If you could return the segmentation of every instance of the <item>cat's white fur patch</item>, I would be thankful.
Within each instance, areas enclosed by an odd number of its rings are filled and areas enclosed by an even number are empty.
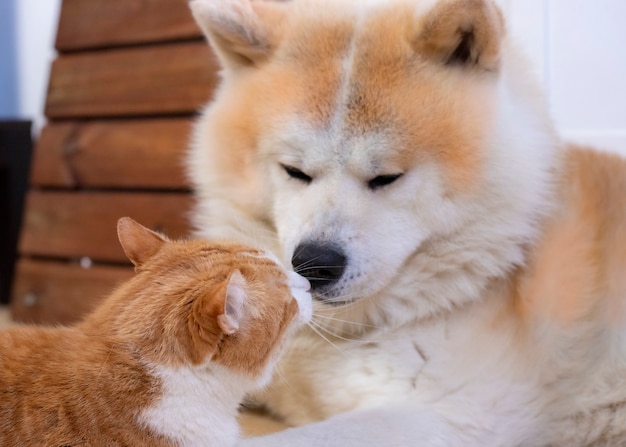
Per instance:
[[[197,367],[169,368],[160,366],[154,368],[153,372],[162,382],[163,395],[156,405],[143,411],[138,417],[139,421],[158,433],[171,439],[181,447],[232,446],[240,434],[236,419],[238,406],[246,391],[255,387],[255,383],[233,373],[218,365],[202,366]]]
[[[311,286],[308,280],[299,274],[292,271],[287,271],[287,275],[289,279],[289,283],[292,295],[297,302],[299,307],[299,322],[305,324],[311,321],[313,309],[312,308],[312,298],[309,292]]]

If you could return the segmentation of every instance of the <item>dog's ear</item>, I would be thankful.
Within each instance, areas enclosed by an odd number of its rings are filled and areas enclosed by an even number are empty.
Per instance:
[[[478,68],[488,71],[497,71],[499,67],[501,43],[505,33],[504,19],[500,10],[491,0],[443,0],[437,4],[421,18],[418,27],[419,31],[414,41],[415,50],[422,55],[430,59],[446,65]]]
[[[225,68],[236,68],[255,65],[267,59],[278,43],[284,8],[281,2],[267,1],[260,2],[248,0],[191,0],[190,5],[194,18],[215,50]]]

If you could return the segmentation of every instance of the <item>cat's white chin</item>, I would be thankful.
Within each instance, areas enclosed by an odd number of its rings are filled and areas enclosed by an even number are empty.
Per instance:
[[[311,287],[309,280],[297,273],[293,271],[287,271],[287,275],[289,279],[289,284],[291,288],[303,289],[305,291],[309,291]]]
[[[309,291],[311,287],[310,283],[307,279],[295,272],[291,271],[287,271],[287,275],[289,279],[289,284],[292,296],[296,299],[299,309],[299,322],[303,324],[309,323],[312,318],[312,297]]]

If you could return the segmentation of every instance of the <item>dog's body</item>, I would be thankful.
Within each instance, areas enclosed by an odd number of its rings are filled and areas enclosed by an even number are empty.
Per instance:
[[[290,2],[237,0],[194,0],[193,13],[224,63],[224,79],[216,96],[199,121],[189,160],[190,174],[199,200],[194,219],[201,236],[234,238],[273,249],[311,281],[319,302],[314,330],[302,333],[280,366],[275,382],[260,399],[270,410],[294,426],[324,420],[265,439],[246,441],[251,445],[402,445],[455,446],[624,445],[626,438],[626,163],[617,157],[561,146],[523,60],[510,45],[499,10],[486,0],[294,0]]]

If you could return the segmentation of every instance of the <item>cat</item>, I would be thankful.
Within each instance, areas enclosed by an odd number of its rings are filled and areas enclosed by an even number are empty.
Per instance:
[[[81,322],[71,327],[18,327],[0,333],[0,446],[151,446],[233,446],[240,435],[236,420],[238,407],[245,394],[268,383],[288,335],[311,318],[311,300],[308,281],[294,272],[287,272],[267,253],[247,246],[194,240],[172,241],[128,218],[118,220],[118,234],[123,250],[135,266],[136,275],[118,288]]]

